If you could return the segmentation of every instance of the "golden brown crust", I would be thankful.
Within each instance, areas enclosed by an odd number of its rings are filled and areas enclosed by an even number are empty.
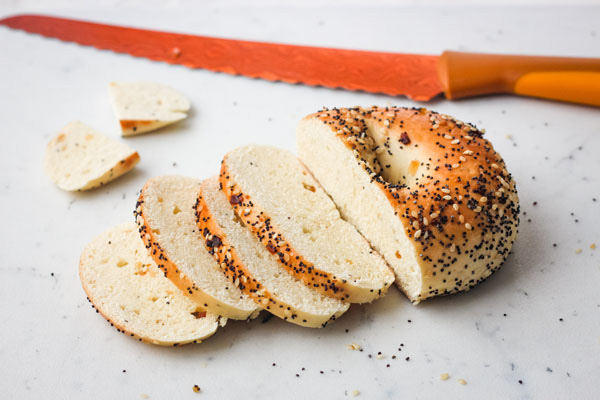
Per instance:
[[[503,160],[483,136],[483,132],[472,125],[422,108],[373,107],[366,109],[360,108],[324,110],[305,118],[315,118],[326,124],[353,152],[359,163],[371,177],[371,182],[382,190],[401,221],[419,256],[423,278],[423,291],[417,301],[430,297],[469,289],[493,273],[508,255],[516,235],[519,219],[519,205],[514,181],[506,169]],[[384,177],[390,165],[381,165],[378,154],[385,153],[394,158],[394,153],[404,149],[423,156],[410,163],[404,182],[388,182]],[[376,145],[367,132],[374,129],[384,132],[384,145]]]
[[[123,134],[130,134],[141,133],[138,128],[153,124],[159,121],[156,120],[121,120],[119,121]]]
[[[320,321],[316,324],[309,315],[288,305],[277,301],[271,292],[255,279],[251,272],[245,266],[234,247],[230,244],[227,237],[212,215],[203,197],[201,191],[194,207],[197,224],[205,239],[205,247],[215,259],[226,277],[243,292],[247,295],[261,307],[280,318],[302,326],[315,327],[319,326],[325,327],[329,321]],[[329,320],[335,320],[334,316]]]
[[[311,288],[318,291],[324,295],[344,301],[352,301],[346,281],[318,268],[295,250],[287,241],[279,228],[273,224],[269,215],[253,202],[251,197],[243,191],[240,185],[231,180],[227,165],[227,156],[222,163],[219,181],[222,189],[237,215],[254,235],[267,249],[272,254],[277,255],[278,261],[288,272]]]

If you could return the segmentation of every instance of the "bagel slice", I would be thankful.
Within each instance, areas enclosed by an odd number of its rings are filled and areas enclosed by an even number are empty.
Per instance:
[[[66,126],[55,136],[49,142],[45,153],[44,168],[47,174],[58,187],[66,191],[82,191],[97,188],[119,177],[132,169],[140,160],[139,154],[124,144],[107,137],[82,123],[78,121],[73,121]]]
[[[280,264],[278,256],[269,252],[264,245],[257,240],[234,212],[226,196],[220,189],[220,185],[217,176],[204,181],[195,208],[197,224],[204,236],[206,249],[212,254],[233,283],[263,308],[282,319],[305,327],[324,327],[329,321],[337,318],[349,308],[349,304],[322,294],[310,288],[287,272]]]
[[[225,325],[226,319],[200,309],[197,304],[189,299],[163,275],[149,256],[139,236],[135,223],[129,222],[117,226],[103,233],[90,242],[82,252],[79,269],[79,273],[83,288],[94,308],[100,313],[119,331],[137,340],[157,345],[166,346],[200,342],[215,333],[218,327]]]
[[[167,277],[188,296],[208,311],[232,319],[245,319],[258,315],[260,310],[253,301],[238,288],[231,284],[211,255],[205,250],[203,238],[197,227],[193,207],[196,202],[200,188],[200,180],[178,176],[163,176],[150,179],[143,188],[138,199],[135,215],[141,237],[154,261]]]
[[[507,257],[516,238],[519,221],[519,203],[515,183],[502,158],[476,127],[450,117],[420,108],[372,108],[322,110],[303,119],[297,128],[297,144],[300,158],[335,202],[344,218],[356,227],[384,257],[394,270],[397,284],[410,300],[417,303],[426,298],[468,290],[496,271]]]
[[[394,279],[394,275],[385,262],[369,245],[353,226],[341,219],[335,205],[298,159],[290,152],[266,146],[249,145],[230,152],[224,158],[219,179],[223,190],[237,215],[246,226],[263,244],[270,253],[277,255],[280,265],[311,288],[318,290],[325,295],[349,302],[358,303],[369,302],[384,294]]]
[[[155,82],[110,82],[109,89],[115,115],[119,121],[123,136],[130,136],[152,131],[185,119],[190,108],[190,103],[182,94],[171,88]]]

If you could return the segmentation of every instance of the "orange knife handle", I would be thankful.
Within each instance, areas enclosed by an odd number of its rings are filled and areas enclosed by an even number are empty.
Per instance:
[[[453,99],[495,93],[508,93],[591,105],[600,106],[600,59],[588,58],[549,57],[504,55],[495,55],[446,51],[441,56],[438,65],[438,73],[447,99]]]

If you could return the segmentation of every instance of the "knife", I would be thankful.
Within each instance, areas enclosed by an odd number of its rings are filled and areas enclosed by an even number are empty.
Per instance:
[[[581,58],[499,55],[445,51],[440,56],[336,49],[225,39],[140,29],[39,15],[17,15],[0,20],[0,24],[44,36],[158,61],[261,79],[386,94],[395,96],[404,95],[416,101],[427,101],[443,93],[448,100],[497,93],[506,93],[600,106],[600,58]]]

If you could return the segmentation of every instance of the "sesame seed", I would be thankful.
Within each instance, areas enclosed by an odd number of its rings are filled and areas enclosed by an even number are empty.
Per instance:
[[[447,135],[448,134],[444,135],[444,138],[450,140],[454,139],[453,138],[453,136]]]
[[[487,202],[487,198],[486,196],[482,196],[479,200],[482,204],[483,203]]]
[[[468,140],[472,140],[473,138],[473,137],[469,135],[465,135],[464,138]]]
[[[472,228],[472,227],[470,223],[465,223],[465,227],[467,230],[471,230]]]
[[[442,197],[444,198],[442,199],[446,200],[450,200],[453,198],[449,195],[446,195]]]
[[[444,193],[450,194],[448,193],[450,193],[450,189],[446,188],[442,188],[441,191]]]
[[[451,144],[456,145],[454,144],[459,144],[460,142],[460,140],[459,139],[455,139],[451,141]]]
[[[459,221],[462,223],[464,223],[464,219],[465,220],[463,215],[459,215]]]
[[[361,346],[355,343],[351,343],[353,344],[350,344],[346,346],[348,350],[361,350]]]
[[[468,383],[463,379],[458,379],[458,383],[462,385],[466,385]]]
[[[454,243],[453,243],[450,248],[450,252],[455,252],[456,247]]]
[[[440,375],[440,379],[443,381],[445,381],[449,379],[449,375],[448,373],[444,373]]]
[[[435,212],[434,212],[430,214],[430,217],[433,219],[437,218],[439,214]]]
[[[467,159],[463,156],[460,156],[459,159],[460,161],[465,162],[466,160]]]
[[[596,245],[597,244],[593,243],[590,245],[590,249],[594,250],[595,248],[596,250]]]
[[[465,155],[471,155],[475,153],[471,150],[466,150],[462,153]]]
[[[421,232],[422,233],[420,229],[416,231],[414,235],[414,238],[417,239],[421,236]]]
[[[454,210],[457,211],[458,211],[459,208],[457,203],[453,203],[453,205],[452,205]]]
[[[353,390],[352,392],[352,396],[356,397],[360,395],[360,391],[358,390]]]
[[[582,253],[582,249],[580,248],[579,248],[575,250],[575,253],[578,254]]]
[[[384,124],[385,126],[389,126],[390,124],[389,120],[385,119],[387,120],[384,120]]]
[[[451,167],[455,169],[460,167],[460,164],[458,163],[456,163],[452,165],[453,166]]]

